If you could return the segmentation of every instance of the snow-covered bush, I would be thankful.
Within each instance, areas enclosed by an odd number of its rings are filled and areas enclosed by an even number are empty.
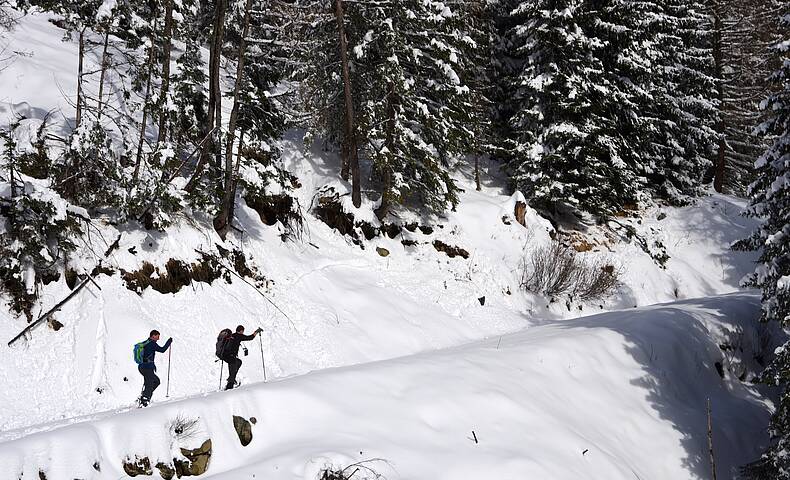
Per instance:
[[[273,225],[280,222],[285,229],[284,238],[301,238],[303,231],[303,218],[300,207],[291,195],[292,191],[300,186],[298,178],[289,172],[277,161],[279,150],[249,147],[242,150],[242,159],[245,167],[239,179],[239,185],[242,195],[248,206],[256,210],[263,222],[269,225]]]
[[[527,290],[551,297],[566,296],[573,299],[586,300],[595,300],[608,296],[618,284],[620,269],[613,265],[599,260],[589,260],[580,256],[573,250],[564,246],[557,241],[553,241],[549,244],[538,248],[525,255],[521,267],[521,286]]]
[[[11,297],[10,304],[13,311],[20,314],[24,312],[29,318],[36,297],[35,286],[38,281],[47,282],[59,278],[58,268],[68,252],[76,248],[72,241],[73,235],[79,231],[78,225],[74,219],[67,216],[62,205],[58,205],[56,200],[48,199],[34,192],[9,198],[0,198],[0,222],[5,225],[0,230],[0,290]]]
[[[59,278],[58,265],[62,264],[67,253],[75,248],[72,240],[74,234],[79,233],[79,227],[76,221],[67,214],[68,208],[66,202],[41,182],[25,174],[34,162],[39,166],[47,166],[46,150],[43,146],[43,140],[31,142],[40,146],[29,149],[18,149],[15,130],[21,122],[15,122],[6,130],[0,132],[4,147],[0,156],[0,292],[9,296],[11,311],[31,317],[32,308],[36,298],[36,286],[38,282],[48,282]],[[41,139],[45,121],[35,134]]]
[[[64,153],[62,161],[57,162],[56,183],[55,187],[58,192],[71,202],[87,208],[100,208],[104,207],[119,208],[124,204],[125,197],[122,182],[122,177],[118,160],[112,147],[111,139],[102,125],[97,122],[85,125],[75,130],[70,139],[70,144]]]

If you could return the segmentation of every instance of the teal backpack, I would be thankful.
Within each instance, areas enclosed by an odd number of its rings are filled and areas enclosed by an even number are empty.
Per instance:
[[[150,339],[146,339],[145,341],[135,344],[133,348],[133,353],[134,361],[139,365],[144,363],[143,355],[145,346],[150,342]]]

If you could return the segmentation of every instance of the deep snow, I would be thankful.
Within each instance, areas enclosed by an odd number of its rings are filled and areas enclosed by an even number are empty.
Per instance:
[[[735,367],[714,341],[741,331],[745,357],[750,359],[758,342],[753,322],[759,303],[757,296],[741,293],[560,321],[458,347],[357,366],[325,370],[293,378],[156,405],[147,409],[107,413],[80,419],[80,423],[0,444],[0,470],[10,478],[24,471],[24,478],[34,477],[40,468],[50,480],[121,478],[121,459],[137,456],[168,462],[177,446],[194,447],[211,437],[213,449],[208,478],[314,479],[324,465],[342,466],[368,459],[385,459],[367,464],[390,479],[525,478],[668,479],[709,478],[705,402],[711,400],[719,478],[732,478],[733,468],[758,454],[770,406],[755,390],[738,381],[728,369]],[[200,434],[187,442],[176,441],[168,430],[168,422],[180,415],[200,419]],[[232,415],[257,418],[251,445],[242,447],[233,428]],[[726,372],[722,380],[713,364],[723,364]],[[101,473],[91,466],[98,461]]]
[[[65,326],[56,332],[44,325],[12,348],[5,343],[26,324],[0,307],[0,328],[9,338],[0,343],[0,406],[0,476],[35,476],[41,467],[50,478],[119,478],[120,457],[135,452],[167,459],[172,446],[164,425],[179,412],[200,415],[204,431],[218,442],[210,474],[239,479],[265,473],[268,478],[314,478],[325,457],[338,465],[381,456],[393,464],[375,466],[390,478],[706,478],[703,400],[712,397],[720,478],[758,453],[771,404],[745,383],[759,368],[752,356],[764,350],[756,324],[757,298],[738,292],[740,279],[752,270],[755,254],[731,251],[728,245],[752,232],[756,221],[740,217],[745,202],[715,193],[681,209],[655,205],[640,212],[642,219],[620,217],[653,247],[663,243],[670,258],[663,269],[632,240],[616,235],[613,230],[591,225],[583,235],[594,247],[582,256],[604,258],[623,267],[622,286],[605,302],[567,304],[519,290],[520,264],[524,256],[550,241],[548,222],[529,209],[526,229],[512,219],[516,196],[507,195],[495,164],[483,164],[483,190],[477,193],[469,166],[460,163],[455,174],[464,190],[457,210],[439,218],[402,215],[402,220],[434,225],[434,233],[406,232],[394,239],[383,236],[356,246],[307,212],[304,238],[281,242],[282,225],[267,227],[241,199],[237,211],[242,232],[222,243],[206,218],[181,218],[163,234],[131,225],[117,228],[95,218],[70,266],[89,272],[99,260],[115,269],[136,270],[147,260],[161,269],[170,257],[191,263],[199,257],[195,249],[239,248],[269,281],[262,291],[288,315],[287,319],[245,282],[194,284],[167,296],[148,289],[140,295],[126,288],[118,273],[96,277],[101,291],[91,284],[55,316]],[[75,91],[76,49],[44,15],[29,15],[11,35],[11,49],[25,52],[0,74],[0,123],[22,113],[29,131],[34,131],[46,113],[54,110],[52,132],[66,132],[74,112],[63,95]],[[174,338],[169,402],[144,411],[116,415],[139,395],[141,383],[130,349],[154,327]],[[303,184],[294,194],[305,211],[324,185],[345,193],[349,186],[336,179],[337,159],[317,147],[304,152],[300,131],[290,131],[281,143],[284,164]],[[218,395],[219,365],[212,360],[216,332],[238,324],[264,327],[263,345],[254,342],[239,376],[248,388]],[[231,411],[259,417],[255,442],[242,450],[229,428]],[[63,279],[42,288],[40,311],[44,312],[70,292]],[[448,258],[430,245],[434,239],[469,250],[470,259]],[[249,385],[262,380],[260,346],[265,358],[269,385]],[[372,204],[367,200],[356,216],[373,221]],[[101,255],[120,233],[119,247],[106,259]],[[729,342],[746,347],[743,354],[718,347]],[[712,364],[722,360],[726,378],[722,381]],[[159,355],[160,377],[165,378],[167,355]],[[615,310],[624,311],[575,320],[579,316]],[[164,403],[164,381],[153,402]],[[99,458],[105,466],[100,474],[90,467]],[[632,309],[680,299],[678,304]],[[375,247],[387,248],[389,257],[378,256]],[[474,429],[481,443],[468,439]],[[403,239],[419,242],[404,248]]]

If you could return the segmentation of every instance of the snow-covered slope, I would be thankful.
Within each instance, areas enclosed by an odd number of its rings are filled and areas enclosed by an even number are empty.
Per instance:
[[[79,423],[0,444],[1,478],[32,478],[41,470],[49,480],[121,478],[123,459],[148,457],[151,465],[170,462],[180,447],[194,448],[210,437],[213,450],[206,478],[316,479],[325,465],[340,467],[369,459],[383,459],[364,464],[391,479],[525,478],[630,480],[708,478],[706,399],[710,398],[719,478],[732,478],[733,468],[759,453],[770,405],[755,391],[737,380],[731,371],[739,371],[740,364],[716,344],[737,338],[748,368],[756,367],[751,358],[759,343],[752,321],[758,311],[758,298],[748,294],[733,294],[557,322],[459,347],[358,366],[332,369],[231,391],[164,403],[144,410],[107,413],[75,420]],[[189,440],[178,439],[168,428],[177,416],[199,420],[199,431]],[[256,417],[251,444],[243,448],[233,426],[232,416]],[[50,430],[64,423],[36,427]],[[716,362],[723,366],[724,378],[717,371]],[[33,431],[6,433],[6,438]]]
[[[197,224],[183,221],[163,234],[134,228],[119,229],[94,220],[91,241],[72,259],[72,267],[89,272],[100,260],[117,271],[111,276],[101,275],[95,280],[102,289],[90,285],[55,316],[65,326],[56,332],[44,326],[33,331],[29,339],[10,346],[0,342],[0,355],[4,358],[0,381],[16,387],[0,393],[5,408],[0,413],[0,429],[7,430],[131,404],[140,391],[140,377],[131,358],[131,345],[144,339],[153,327],[174,338],[170,396],[180,397],[218,389],[220,368],[212,354],[217,331],[240,324],[264,327],[263,346],[269,377],[283,377],[323,368],[367,362],[457,345],[555,319],[676,299],[674,285],[682,281],[678,296],[690,297],[735,291],[737,279],[748,271],[751,254],[728,252],[726,240],[735,239],[743,229],[733,201],[721,196],[702,199],[695,207],[668,210],[661,232],[669,238],[683,235],[683,243],[667,245],[671,257],[665,271],[631,243],[611,244],[612,251],[586,252],[624,262],[624,284],[610,301],[568,310],[563,302],[552,302],[519,289],[521,256],[548,240],[547,223],[532,213],[534,221],[525,228],[513,221],[508,226],[500,219],[512,209],[512,200],[494,187],[478,192],[469,187],[457,212],[450,213],[430,235],[406,232],[394,239],[383,236],[367,242],[364,251],[308,213],[304,240],[282,243],[279,228],[262,225],[256,213],[241,203],[238,213],[245,233],[222,243],[206,221]],[[146,261],[161,269],[171,257],[190,263],[199,258],[195,250],[216,251],[216,245],[240,249],[270,282],[263,291],[288,317],[279,312],[251,286],[232,277],[233,282],[195,283],[172,295],[147,289],[140,295],[127,288],[118,270],[136,271]],[[284,142],[292,170],[302,179],[314,179],[329,159],[301,153],[293,143]],[[64,278],[42,288],[40,311],[45,311],[70,293]],[[450,258],[431,247],[434,238],[468,250],[470,259]],[[25,322],[0,309],[0,331],[15,332],[24,328]],[[687,230],[683,217],[707,217],[707,230]],[[297,191],[302,205],[308,205],[318,185],[306,185]],[[262,373],[246,366],[241,369],[242,382],[262,381]],[[119,247],[106,259],[101,255],[120,233]],[[259,345],[255,345],[247,363],[260,364]],[[401,238],[419,241],[417,246],[403,247]],[[387,258],[377,255],[376,246],[390,250]]]
[[[337,159],[318,148],[304,151],[301,132],[291,130],[281,142],[284,167],[298,177],[301,187],[293,192],[304,214],[304,236],[283,242],[283,225],[266,226],[240,198],[237,210],[239,229],[222,242],[207,218],[187,213],[165,232],[147,231],[137,224],[115,226],[98,217],[90,221],[69,264],[79,273],[91,271],[100,261],[115,273],[100,276],[57,313],[58,331],[43,325],[9,348],[5,342],[27,324],[0,306],[0,383],[0,459],[0,475],[34,477],[39,467],[52,478],[120,478],[120,457],[137,453],[167,460],[174,445],[165,425],[180,412],[200,418],[204,433],[216,441],[210,473],[238,479],[265,472],[268,478],[311,478],[324,456],[339,464],[377,457],[393,462],[389,478],[692,478],[705,476],[703,399],[711,395],[720,465],[723,472],[756,454],[769,408],[767,401],[733,377],[748,379],[759,369],[752,357],[770,351],[755,325],[756,299],[746,293],[634,310],[636,306],[735,292],[741,277],[752,270],[753,253],[733,252],[728,246],[754,228],[754,220],[742,218],[743,201],[714,194],[681,209],[656,205],[617,222],[634,229],[636,236],[624,235],[622,225],[593,226],[565,241],[592,245],[581,257],[600,258],[622,267],[622,283],[610,299],[582,304],[553,301],[519,288],[522,259],[550,241],[550,223],[528,208],[525,227],[513,220],[513,207],[521,194],[509,195],[496,165],[483,164],[483,189],[475,192],[472,171],[462,162],[454,173],[464,190],[457,210],[440,217],[401,213],[400,223],[416,222],[428,229],[360,241],[364,249],[317,219],[309,210],[323,186],[346,194],[348,185],[337,179]],[[75,92],[76,46],[42,15],[21,17],[9,49],[22,52],[0,75],[0,123],[21,115],[32,132],[49,110],[52,132],[66,132],[73,113],[62,93]],[[188,285],[175,294],[129,290],[119,271],[136,271],[147,261],[161,270],[170,259],[193,263],[201,251],[214,252],[239,249],[264,278],[259,291],[236,278]],[[170,402],[143,412],[115,413],[132,404],[142,386],[130,349],[154,327],[174,339],[171,361]],[[264,328],[263,343],[252,344],[239,377],[248,388],[218,395],[220,367],[212,355],[217,331],[240,324]],[[231,413],[260,418],[252,445],[242,449],[232,435]],[[35,314],[46,311],[70,293],[64,277],[43,287]],[[435,240],[466,250],[470,258],[450,257],[432,247]],[[367,198],[355,217],[377,224]],[[665,269],[645,252],[640,241],[654,254],[667,253]],[[160,376],[165,380],[169,355],[159,355]],[[627,311],[578,320],[571,318],[620,309]],[[154,395],[155,405],[165,401],[166,382]],[[724,381],[712,365],[723,358]],[[263,358],[270,383],[261,386]],[[50,432],[53,427],[74,422],[80,424]],[[473,429],[481,443],[467,440]],[[118,247],[103,255],[117,238]],[[101,473],[91,466],[101,459]]]

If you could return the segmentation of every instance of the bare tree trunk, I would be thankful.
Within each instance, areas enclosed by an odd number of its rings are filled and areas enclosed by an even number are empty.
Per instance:
[[[476,191],[481,191],[481,182],[480,178],[479,159],[480,159],[479,155],[475,155],[475,177]]]
[[[357,209],[361,206],[360,180],[355,118],[350,76],[347,39],[345,34],[343,0],[335,0],[335,15],[338,27],[344,91],[344,99],[346,111],[345,126],[345,137],[343,142],[341,178],[347,181],[350,167],[352,179],[352,202]]]
[[[712,473],[712,480],[717,480],[716,470],[716,466],[714,454],[713,443],[712,428],[711,409],[710,398],[707,398],[707,423],[708,443],[710,462]]]
[[[356,139],[356,132],[353,135],[353,145],[351,151],[351,167],[352,189],[352,202],[355,208],[360,208],[361,204],[361,185],[359,161]]]
[[[146,88],[144,97],[143,114],[141,123],[140,134],[136,154],[135,163],[135,167],[133,175],[133,184],[137,184],[141,163],[143,146],[145,142],[145,135],[148,111],[148,105],[150,101],[150,95],[153,73],[155,46],[153,36],[156,29],[156,19],[154,19],[149,54],[147,61],[147,71]]]
[[[79,44],[78,51],[78,68],[77,87],[76,110],[75,128],[79,128],[81,123],[82,111],[82,99],[83,95],[82,90],[83,65],[85,44],[84,39],[87,27],[83,27],[79,32],[78,43]]]
[[[15,176],[15,171],[14,164],[15,156],[9,155],[8,162],[7,161],[9,173],[11,199],[13,199],[17,196],[17,192]]]
[[[169,92],[170,74],[170,68],[172,44],[173,16],[173,0],[167,0],[165,17],[163,54],[162,65],[162,81],[159,99],[160,105],[159,132],[158,130],[157,146],[166,139],[167,131],[167,119],[168,115],[167,106],[167,97]]]
[[[396,100],[395,87],[394,83],[390,83],[388,90],[387,101],[388,118],[386,125],[386,133],[385,144],[391,155],[394,155],[395,149],[395,133],[396,111]],[[386,165],[382,171],[381,204],[374,212],[379,220],[383,220],[388,215],[391,204],[391,198],[392,169],[391,165]]]
[[[98,96],[97,117],[97,121],[101,119],[104,84],[106,73],[108,66],[108,46],[109,38],[110,24],[109,22],[105,28],[102,54],[101,69]]]
[[[215,228],[222,236],[226,231],[232,219],[233,204],[235,199],[236,185],[234,177],[238,170],[238,158],[234,169],[233,154],[233,144],[235,140],[235,131],[238,118],[239,100],[244,73],[246,42],[249,30],[252,0],[246,0],[244,22],[241,39],[238,47],[236,77],[233,96],[233,106],[230,115],[226,148],[225,160],[224,193],[220,213],[214,221]]]
[[[222,52],[222,45],[224,41],[224,25],[227,8],[227,0],[218,0],[217,8],[218,10],[215,28],[216,33],[213,46],[214,60],[213,71],[210,72],[213,89],[212,93],[214,104],[214,123],[218,140],[215,146],[215,161],[218,169],[222,162],[222,151],[220,139],[221,138],[222,116],[222,96],[220,78],[220,72]]]
[[[715,74],[717,80],[717,96],[719,103],[720,117],[716,128],[717,132],[720,136],[714,172],[714,181],[713,183],[715,191],[721,193],[723,188],[726,164],[726,149],[727,145],[725,133],[725,126],[723,113],[724,105],[723,62],[723,55],[722,34],[723,24],[721,16],[722,10],[719,0],[713,0],[712,5],[712,11],[714,23],[713,34],[713,51]]]
[[[240,131],[238,144],[234,171],[233,178],[233,184],[234,198],[236,189],[237,190],[241,160],[242,156],[244,135],[245,131]],[[235,202],[231,201],[229,205],[229,213],[228,217],[231,221],[234,217],[235,213]]]
[[[351,146],[351,125],[353,121],[353,105],[351,102],[351,95],[350,80],[347,50],[347,39],[345,35],[343,5],[341,0],[335,0],[335,16],[338,30],[339,40],[339,45],[344,93],[344,97],[346,112],[344,124],[344,136],[341,151],[341,178],[346,181],[349,179],[349,153]]]
[[[185,187],[185,191],[192,192],[196,186],[201,176],[206,163],[211,159],[214,152],[220,150],[219,139],[221,135],[221,91],[219,81],[221,50],[224,34],[224,20],[227,0],[217,0],[212,36],[209,61],[209,95],[206,125],[204,129],[204,135],[214,131],[212,140],[206,143],[200,153],[200,157],[190,180]],[[221,150],[214,159],[219,167],[221,158]]]

